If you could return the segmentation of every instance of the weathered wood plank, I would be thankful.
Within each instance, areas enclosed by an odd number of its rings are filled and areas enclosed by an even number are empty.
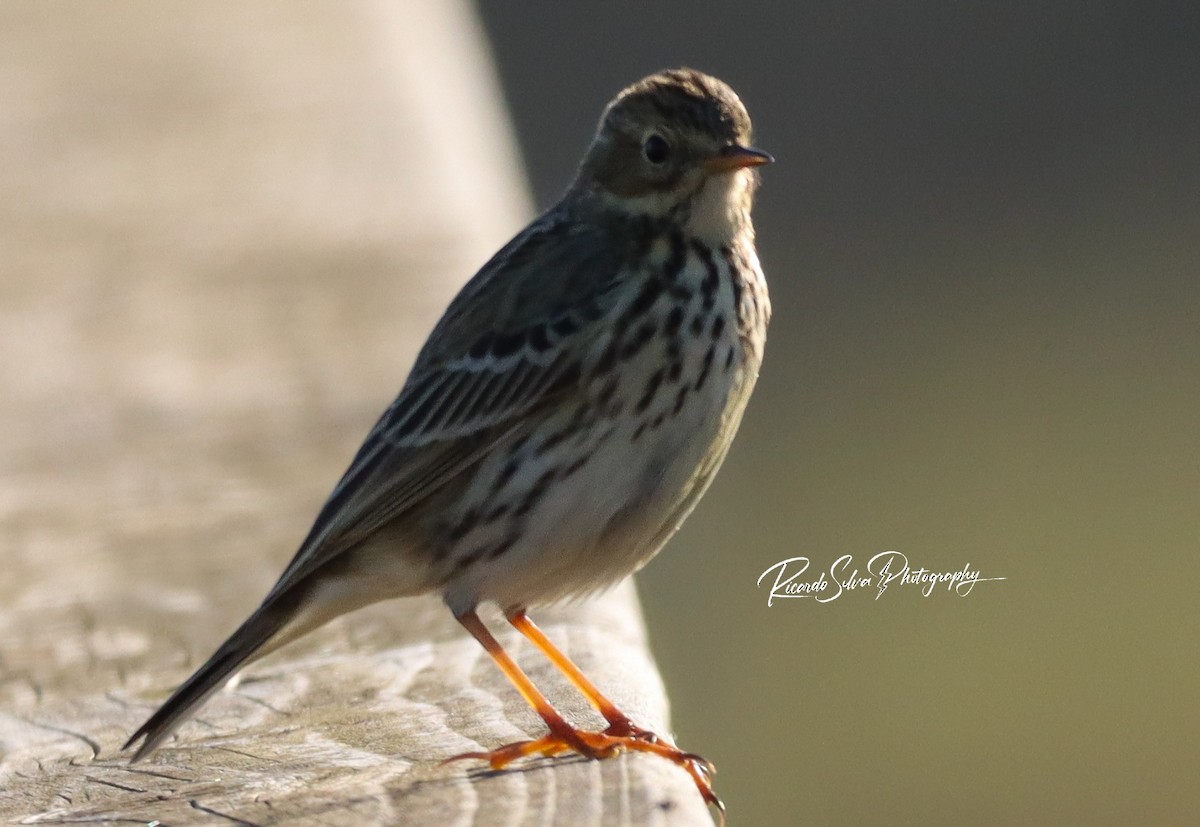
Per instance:
[[[288,2],[83,4],[31,1],[5,4],[0,32],[0,250],[0,746],[0,822],[19,823],[546,825],[710,823],[687,776],[665,762],[639,755],[605,762],[537,761],[500,774],[438,762],[455,753],[541,733],[541,724],[435,598],[395,601],[347,617],[252,667],[149,760],[131,767],[115,750],[128,734],[223,638],[266,592],[373,419],[395,393],[416,347],[455,288],[529,213],[480,39],[465,3],[297,5]],[[603,598],[537,615],[542,624],[615,699],[649,726],[666,728],[666,699],[646,647],[634,592],[628,585]],[[501,638],[573,720],[596,720],[586,705],[537,653],[493,622]]]
[[[392,603],[393,622],[414,635],[425,629],[434,639],[388,648],[336,639],[274,656],[210,702],[203,712],[151,760],[132,766],[113,750],[184,670],[132,675],[105,691],[51,692],[7,710],[0,719],[6,815],[28,824],[106,821],[200,823],[208,810],[251,824],[582,824],[705,823],[694,791],[667,763],[639,755],[601,763],[574,760],[536,761],[508,772],[489,773],[467,763],[438,767],[446,756],[540,733],[540,722],[504,683],[474,641],[449,634],[437,601],[417,600]],[[655,727],[662,724],[661,688],[653,681],[630,592],[571,611],[554,613],[549,628],[618,698]],[[592,715],[551,670],[510,634],[503,639],[576,720],[586,721]],[[358,617],[340,628],[387,636],[388,617]]]

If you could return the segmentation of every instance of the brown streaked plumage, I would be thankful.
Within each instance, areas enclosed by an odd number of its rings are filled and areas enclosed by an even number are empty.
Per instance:
[[[546,737],[464,756],[487,759],[496,769],[521,756],[575,751],[599,759],[627,749],[661,754],[690,773],[707,802],[721,806],[710,786],[711,765],[635,726],[548,641],[526,616],[526,607],[604,589],[642,566],[661,548],[697,503],[724,458],[757,377],[771,308],[755,250],[750,211],[757,180],[753,168],[772,159],[750,145],[750,119],[736,94],[720,80],[681,68],[653,75],[623,91],[606,109],[576,178],[561,200],[495,255],[461,291],[429,337],[396,401],[381,417],[329,498],[297,553],[258,610],[130,738],[126,748],[143,739],[132,760],[145,757],[240,667],[341,614],[387,598],[438,591],[458,620],[479,640],[551,729]],[[566,674],[610,724],[602,733],[581,731],[564,721],[479,621],[475,607],[490,600]]]

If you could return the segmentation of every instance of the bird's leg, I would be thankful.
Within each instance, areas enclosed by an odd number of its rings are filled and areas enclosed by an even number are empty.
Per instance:
[[[601,714],[610,725],[604,733],[620,737],[633,737],[652,742],[666,741],[654,733],[637,726],[609,699],[584,674],[545,634],[528,616],[525,609],[517,609],[507,614],[508,621],[528,639],[551,661]]]
[[[590,758],[606,758],[619,751],[621,744],[618,740],[598,733],[583,732],[569,724],[538,689],[484,625],[473,609],[456,617],[484,648],[526,701],[540,716],[550,729],[550,733],[538,739],[513,743],[488,752],[470,752],[454,756],[443,763],[470,758],[487,760],[493,769],[500,769],[518,758],[533,755],[554,755],[571,750]]]
[[[523,607],[507,612],[508,621],[529,640],[555,665],[601,714],[610,725],[603,733],[576,733],[585,736],[599,735],[616,741],[619,748],[655,753],[670,760],[689,773],[706,802],[715,805],[721,813],[723,822],[724,807],[712,789],[711,776],[716,771],[713,764],[697,754],[684,752],[655,734],[636,725],[607,698],[586,676],[545,634],[528,616]]]
[[[501,769],[516,759],[534,755],[552,756],[567,752],[575,752],[589,758],[600,759],[611,757],[624,750],[654,753],[668,759],[689,773],[706,803],[717,807],[724,824],[724,807],[712,789],[710,777],[714,770],[710,762],[697,755],[684,752],[631,723],[536,626],[519,610],[509,613],[509,620],[558,666],[609,721],[610,728],[602,733],[577,729],[566,721],[503,648],[478,617],[473,609],[455,617],[475,637],[526,701],[542,718],[550,729],[548,734],[537,739],[515,742],[490,751],[464,753],[447,759],[443,764],[469,758],[487,760],[492,769]]]

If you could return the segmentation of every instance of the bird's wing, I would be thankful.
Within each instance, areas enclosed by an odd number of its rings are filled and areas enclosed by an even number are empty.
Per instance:
[[[309,534],[267,599],[285,590],[416,505],[454,477],[473,467],[497,444],[513,438],[529,425],[529,413],[576,393],[586,352],[579,343],[594,340],[596,330],[618,301],[616,287],[625,257],[591,228],[550,214],[537,221],[495,255],[461,291],[431,334],[399,396],[379,420],[319,514]]]

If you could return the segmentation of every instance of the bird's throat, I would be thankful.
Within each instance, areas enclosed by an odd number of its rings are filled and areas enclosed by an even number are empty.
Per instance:
[[[726,246],[740,233],[751,230],[750,210],[755,184],[754,173],[746,168],[726,174],[708,177],[702,187],[691,197],[685,225],[688,234],[715,248]]]

